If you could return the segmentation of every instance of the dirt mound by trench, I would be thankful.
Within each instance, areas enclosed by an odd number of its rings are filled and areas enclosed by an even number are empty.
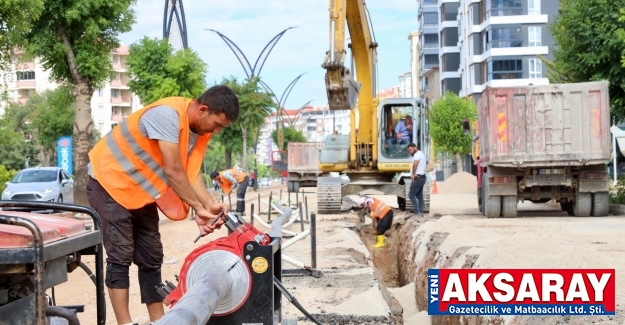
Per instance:
[[[477,178],[471,174],[466,172],[460,172],[453,175],[447,179],[437,184],[439,194],[459,194],[464,193],[471,194],[476,193],[477,189]]]

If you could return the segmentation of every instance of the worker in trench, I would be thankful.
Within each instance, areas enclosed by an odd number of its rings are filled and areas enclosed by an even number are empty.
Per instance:
[[[237,194],[236,213],[240,216],[245,216],[245,196],[249,182],[249,177],[237,168],[231,168],[220,172],[212,171],[210,174],[211,179],[219,185],[225,195],[229,195],[233,190],[237,190]]]
[[[203,236],[224,225],[222,219],[211,225],[211,223],[221,211],[228,212],[227,205],[213,201],[205,186],[200,169],[207,145],[212,135],[219,132],[239,117],[239,102],[233,91],[225,86],[214,86],[207,90],[197,99],[174,97],[163,98],[131,114],[99,141],[89,153],[89,163],[87,167],[89,178],[86,188],[89,202],[102,219],[103,243],[107,254],[105,282],[118,325],[133,324],[129,310],[129,268],[132,262],[137,265],[141,300],[146,305],[151,323],[164,316],[163,298],[156,292],[156,286],[162,282],[163,246],[160,239],[158,209],[171,220],[184,220],[192,207],[195,212],[195,220]]]
[[[385,232],[391,227],[393,219],[393,211],[390,206],[389,206],[380,200],[375,198],[364,197],[360,199],[360,206],[365,209],[368,214],[369,212],[373,222],[373,227],[377,242],[376,244],[371,247],[375,248],[381,248],[385,246]]]

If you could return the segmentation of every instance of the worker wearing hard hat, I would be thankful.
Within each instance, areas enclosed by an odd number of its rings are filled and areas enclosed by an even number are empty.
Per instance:
[[[377,243],[371,247],[375,248],[380,248],[385,246],[385,238],[384,233],[391,227],[393,218],[393,210],[386,204],[379,199],[367,197],[363,197],[360,201],[360,206],[370,211],[370,215],[373,220],[374,226],[374,232],[376,236]]]
[[[220,172],[212,171],[210,175],[211,179],[215,182],[218,183],[224,194],[229,195],[233,190],[237,189],[237,199],[236,212],[241,215],[245,215],[245,196],[249,182],[249,177],[237,168],[232,168]]]

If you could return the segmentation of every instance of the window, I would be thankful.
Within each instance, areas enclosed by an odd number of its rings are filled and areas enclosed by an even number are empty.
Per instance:
[[[113,63],[118,63],[119,61],[119,56],[115,55],[111,55],[110,57],[110,61]]]
[[[528,15],[540,15],[541,13],[541,0],[528,0]]]
[[[424,48],[438,48],[438,34],[424,34]]]
[[[437,26],[438,24],[438,17],[437,12],[427,12],[423,13],[423,25],[426,26]]]
[[[541,27],[539,26],[533,26],[528,28],[528,32],[529,44],[530,47],[536,47],[541,46]]]
[[[119,90],[115,89],[111,89],[111,97],[120,97],[120,93]]]
[[[316,126],[307,126],[307,131],[311,132],[316,131]]]
[[[522,79],[522,59],[517,59],[515,60],[495,60],[488,62],[488,80],[513,79]]]
[[[103,105],[99,105],[98,108],[98,113],[101,115],[105,114],[104,113],[104,107]]]
[[[522,43],[521,26],[512,26],[514,27],[500,28],[494,28],[490,31],[489,35],[491,38],[487,44],[487,50],[491,48],[500,48],[521,47]]]
[[[113,113],[114,115],[118,115],[119,113],[119,112],[118,108],[113,108]]]
[[[62,173],[63,179],[71,179],[71,178],[68,173],[67,171],[63,170],[62,169]]]
[[[424,60],[426,65],[434,65],[438,64],[438,55],[434,54],[427,54],[429,55],[424,55]]]
[[[35,78],[35,72],[33,71],[20,71],[16,72],[17,81],[22,80],[34,80]]]
[[[503,16],[522,15],[522,0],[487,0],[487,7],[489,11],[489,16]],[[490,1],[490,5],[488,4]],[[527,1],[533,1],[529,0]]]
[[[542,62],[540,59],[536,58],[530,58],[529,61],[529,77],[530,79],[537,78],[542,78]]]
[[[98,97],[102,97],[104,96],[103,93],[104,95],[104,90],[100,88],[99,90],[98,88]]]
[[[100,132],[102,133],[104,130],[104,123],[99,123],[99,126],[98,127]]]

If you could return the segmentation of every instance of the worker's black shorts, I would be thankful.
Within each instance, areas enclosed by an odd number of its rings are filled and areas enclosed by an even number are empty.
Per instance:
[[[383,235],[387,230],[391,228],[393,217],[393,210],[389,210],[378,222],[377,229],[376,228],[378,236],[379,235]]]
[[[106,262],[128,266],[134,262],[139,268],[148,269],[160,269],[163,262],[163,250],[159,230],[159,217],[157,207],[155,203],[150,204],[138,209],[129,210],[117,203],[95,179],[89,177],[87,188],[87,194],[90,205],[99,215],[102,221],[103,241],[107,255]]]

